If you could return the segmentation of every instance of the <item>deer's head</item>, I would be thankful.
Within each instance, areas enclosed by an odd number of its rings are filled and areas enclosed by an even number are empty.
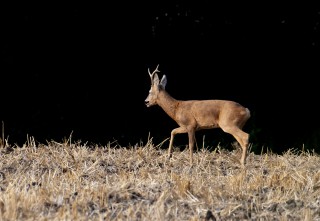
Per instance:
[[[151,87],[149,91],[149,94],[145,101],[146,106],[149,107],[157,104],[158,94],[159,94],[160,90],[164,90],[167,82],[166,76],[164,74],[163,76],[160,82],[159,83],[159,78],[157,74],[157,72],[161,72],[158,69],[159,64],[156,68],[151,74],[149,68],[148,71],[149,75],[151,79]]]

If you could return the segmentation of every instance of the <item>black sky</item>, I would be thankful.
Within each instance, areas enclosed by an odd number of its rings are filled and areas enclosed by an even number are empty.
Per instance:
[[[247,129],[254,132],[253,142],[277,148],[287,148],[304,143],[312,143],[314,149],[318,145],[316,137],[320,132],[318,98],[320,8],[314,5],[300,4],[275,4],[271,5],[255,4],[214,3],[207,1],[188,3],[180,1],[156,2],[148,3],[125,2],[113,3],[35,4],[27,3],[3,8],[2,19],[4,40],[2,42],[2,106],[0,115],[5,127],[5,133],[11,142],[25,142],[27,135],[32,136],[41,141],[54,139],[59,140],[73,133],[74,138],[103,144],[115,139],[124,145],[146,140],[149,132],[160,140],[169,136],[176,124],[158,107],[146,108],[144,101],[148,93],[150,81],[147,70],[159,65],[159,70],[168,77],[167,91],[174,97],[180,99],[226,99],[235,100],[251,109],[253,116]],[[208,131],[206,137],[220,140],[216,133]]]

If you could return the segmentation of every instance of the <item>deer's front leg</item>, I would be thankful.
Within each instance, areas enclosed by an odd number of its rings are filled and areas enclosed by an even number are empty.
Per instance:
[[[176,134],[187,133],[187,129],[183,127],[178,127],[180,128],[173,129],[171,132],[171,136],[169,146],[168,153],[168,157],[170,158],[172,157],[172,153],[173,141]]]
[[[188,133],[189,143],[190,159],[190,163],[192,166],[193,162],[193,152],[195,140],[195,130],[193,128],[189,128]]]

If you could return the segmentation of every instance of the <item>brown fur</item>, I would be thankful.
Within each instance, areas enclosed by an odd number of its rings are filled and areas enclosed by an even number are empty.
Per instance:
[[[170,158],[172,155],[172,151],[173,141],[176,134],[184,133],[188,133],[190,154],[190,164],[193,162],[192,158],[195,141],[195,132],[204,129],[220,128],[225,132],[231,134],[238,142],[242,148],[242,154],[240,162],[244,167],[246,161],[249,137],[249,134],[244,132],[242,129],[245,124],[250,117],[250,110],[233,101],[225,100],[190,100],[184,101],[175,99],[167,93],[165,89],[166,83],[166,76],[164,75],[159,83],[158,72],[158,66],[152,74],[148,71],[151,78],[151,88],[145,102],[148,107],[155,105],[158,105],[180,126],[172,130],[171,135],[168,153]]]

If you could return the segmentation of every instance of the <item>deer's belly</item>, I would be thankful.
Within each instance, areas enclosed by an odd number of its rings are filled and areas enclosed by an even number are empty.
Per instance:
[[[204,124],[202,125],[198,125],[197,129],[199,130],[204,129],[211,129],[216,128],[219,126],[216,124]]]

